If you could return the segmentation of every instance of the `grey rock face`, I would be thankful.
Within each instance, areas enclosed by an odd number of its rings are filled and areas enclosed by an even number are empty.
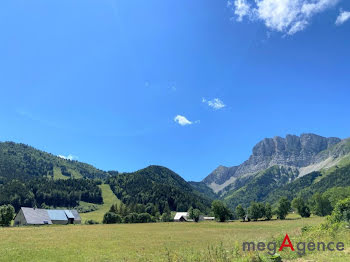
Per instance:
[[[213,183],[218,185],[222,185],[230,179],[244,176],[256,173],[275,165],[294,167],[299,168],[311,165],[328,157],[328,154],[322,154],[325,156],[320,156],[319,153],[328,149],[341,142],[341,139],[332,137],[328,138],[313,134],[302,134],[301,136],[287,135],[286,138],[279,137],[269,138],[264,139],[254,146],[252,154],[249,159],[240,165],[239,166],[229,167],[220,166],[202,181],[209,186]]]

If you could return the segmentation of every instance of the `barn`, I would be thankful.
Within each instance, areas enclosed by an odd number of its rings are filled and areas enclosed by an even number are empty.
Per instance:
[[[44,225],[59,224],[63,225],[70,224],[81,224],[81,218],[79,214],[76,210],[52,210],[33,208],[22,207],[16,216],[14,220],[14,226],[29,225]]]
[[[175,214],[174,221],[177,222],[186,222],[190,220],[188,217],[188,213],[186,212],[178,212]]]

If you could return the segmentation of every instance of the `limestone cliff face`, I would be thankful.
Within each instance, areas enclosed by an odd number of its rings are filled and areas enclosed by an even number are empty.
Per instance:
[[[238,166],[228,167],[220,166],[204,179],[203,182],[213,189],[215,193],[224,189],[235,182],[237,178],[245,177],[256,173],[276,165],[297,168],[295,169],[303,168],[314,165],[327,159],[334,150],[329,150],[339,143],[343,140],[333,137],[328,138],[313,134],[303,134],[300,136],[288,135],[284,138],[280,137],[266,138],[254,146],[252,154],[247,161]]]

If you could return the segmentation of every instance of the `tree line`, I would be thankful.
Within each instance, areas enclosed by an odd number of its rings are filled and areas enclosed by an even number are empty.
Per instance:
[[[110,210],[104,215],[103,220],[103,224],[127,223],[144,223],[155,222],[159,221],[168,222],[172,221],[171,213],[170,209],[167,205],[160,210],[158,205],[154,205],[153,203],[149,203],[146,205],[133,203],[128,205],[121,202],[115,204],[111,206]]]
[[[100,183],[93,180],[81,179],[54,180],[46,178],[37,178],[35,178],[24,180],[20,180],[14,179],[4,184],[0,185],[0,205],[10,204],[14,207],[16,212],[22,207],[41,207],[45,208],[50,207],[69,207],[69,208],[78,206],[80,201],[84,201],[97,204],[103,204],[102,192],[98,185]]]

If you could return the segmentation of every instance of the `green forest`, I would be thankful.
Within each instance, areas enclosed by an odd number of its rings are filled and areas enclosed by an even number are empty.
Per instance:
[[[166,168],[158,166],[151,166],[133,173],[121,173],[115,176],[108,178],[106,182],[110,184],[112,190],[118,198],[128,205],[135,204],[141,204],[146,205],[150,203],[156,205],[161,214],[167,206],[172,211],[186,211],[191,207],[206,211],[210,208],[211,200],[205,197],[193,189],[189,183],[172,171]]]

